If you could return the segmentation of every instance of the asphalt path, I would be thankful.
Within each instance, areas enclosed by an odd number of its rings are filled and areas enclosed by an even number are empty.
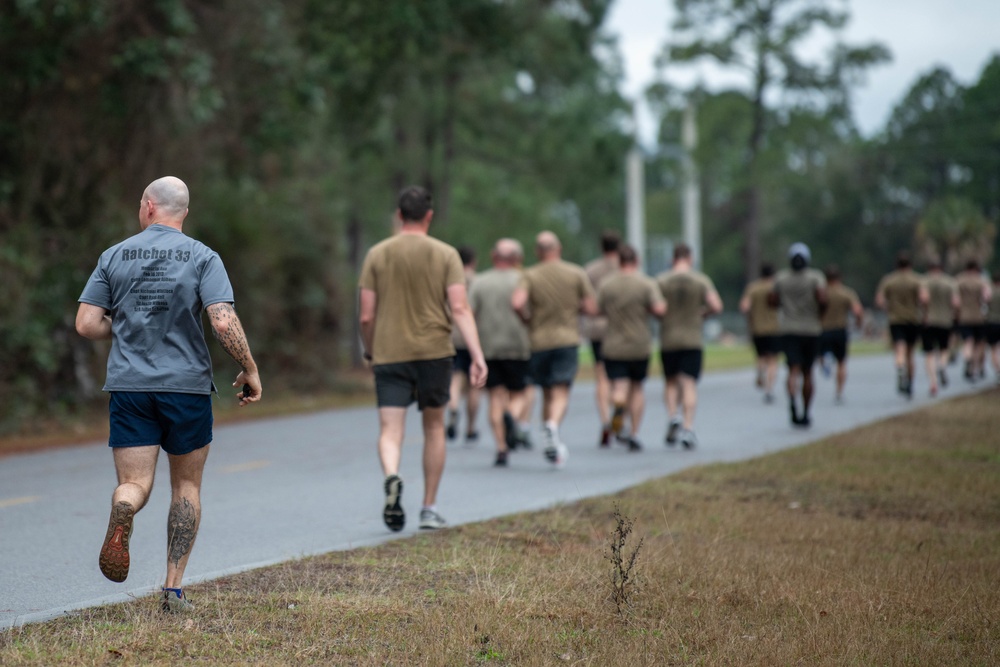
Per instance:
[[[438,499],[438,510],[453,525],[557,505],[616,491],[690,467],[714,462],[742,460],[795,446],[929,404],[925,375],[919,371],[912,401],[895,394],[893,362],[888,355],[852,358],[845,403],[834,405],[832,381],[817,373],[818,386],[811,430],[791,429],[783,390],[774,404],[765,406],[749,370],[709,373],[702,378],[696,429],[700,444],[692,452],[663,445],[667,419],[662,403],[662,381],[656,377],[646,384],[647,412],[640,434],[645,450],[631,454],[622,446],[601,450],[596,445],[598,426],[592,383],[574,386],[568,417],[560,433],[571,451],[566,468],[554,471],[540,450],[513,452],[509,469],[494,468],[493,444],[485,420],[485,402],[479,418],[480,442],[472,447],[459,440],[449,443],[447,466]],[[401,469],[408,526],[400,533],[390,533],[382,523],[382,479],[375,448],[377,424],[375,408],[367,407],[217,426],[204,477],[202,526],[186,572],[186,585],[309,555],[376,544],[417,532],[422,486],[420,421],[415,408],[409,414]],[[136,520],[131,546],[132,570],[124,584],[111,583],[99,572],[97,558],[105,533],[115,477],[111,455],[105,442],[0,458],[0,629],[48,619],[73,610],[150,594],[161,586],[166,572],[166,518],[170,496],[166,456],[161,454],[152,498]],[[978,389],[955,377],[943,398]]]

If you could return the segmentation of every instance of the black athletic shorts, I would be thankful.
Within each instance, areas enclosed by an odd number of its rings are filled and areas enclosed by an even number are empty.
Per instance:
[[[456,353],[453,359],[453,370],[456,372],[461,372],[468,376],[471,368],[471,355],[468,349],[460,349],[456,348]]]
[[[843,362],[846,358],[848,354],[848,334],[846,329],[824,330],[820,337],[820,343],[819,352],[820,356],[831,354],[839,362]]]
[[[684,350],[661,350],[661,360],[663,367],[664,377],[672,378],[680,374],[684,374],[697,380],[701,375],[703,360],[703,349],[686,349]]]
[[[602,349],[603,349],[601,340],[591,340],[590,342],[595,364],[598,363],[603,363],[604,359]]]
[[[442,407],[448,403],[450,395],[450,384],[454,361],[452,357],[446,357],[441,359],[413,361],[374,365],[373,370],[375,377],[377,403],[379,407],[407,407],[416,400],[419,409]]]
[[[1000,323],[986,323],[985,338],[988,345],[992,347],[1000,343]]]
[[[535,384],[542,387],[550,387],[556,385],[572,385],[578,369],[578,351],[577,346],[571,346],[533,352],[530,360],[529,373]]]
[[[947,327],[929,326],[925,326],[922,330],[921,335],[923,352],[931,352],[936,350],[947,351],[950,343],[951,329]]]
[[[985,324],[959,324],[957,328],[960,336],[963,341],[971,339],[972,341],[977,343],[985,340],[986,328]]]
[[[761,336],[753,336],[753,343],[757,356],[765,356],[776,355],[781,352],[781,338],[777,335],[763,335]]]
[[[818,354],[820,336],[808,335],[785,334],[782,341],[788,367],[797,366],[801,368],[803,372],[810,372]]]
[[[510,391],[522,391],[526,388],[528,381],[529,360],[499,359],[486,359],[488,374],[485,388],[490,389],[501,386]]]
[[[921,327],[916,324],[906,323],[908,324],[890,324],[890,336],[893,343],[905,342],[905,344],[912,347],[916,342],[919,336]]]
[[[616,380],[627,379],[633,382],[643,382],[648,376],[649,357],[643,359],[631,360],[618,360],[604,359],[605,368],[608,378],[612,381]]]

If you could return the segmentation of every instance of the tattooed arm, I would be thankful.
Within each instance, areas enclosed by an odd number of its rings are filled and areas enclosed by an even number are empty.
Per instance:
[[[250,395],[245,397],[239,394],[241,406],[260,400],[262,392],[257,366],[252,357],[249,346],[241,323],[231,303],[222,302],[209,305],[207,309],[213,333],[226,352],[242,369],[232,386],[241,388],[243,384],[249,384],[251,391]]]

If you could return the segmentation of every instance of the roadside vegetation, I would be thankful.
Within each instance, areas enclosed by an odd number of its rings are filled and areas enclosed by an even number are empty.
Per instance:
[[[744,462],[696,468],[610,496],[416,536],[378,546],[304,559],[187,588],[198,609],[188,616],[161,615],[155,597],[86,610],[68,617],[0,633],[0,665],[206,664],[467,665],[986,665],[1000,664],[1000,485],[1000,431],[995,410],[1000,391],[994,390],[945,402],[803,447]]]

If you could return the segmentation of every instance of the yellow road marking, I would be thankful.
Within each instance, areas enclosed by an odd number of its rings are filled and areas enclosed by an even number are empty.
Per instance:
[[[4,500],[0,500],[0,508],[4,508],[34,502],[42,498],[42,496],[24,496],[22,497],[11,498]]]
[[[221,472],[228,473],[243,472],[252,470],[261,469],[270,466],[271,462],[267,460],[257,460],[223,467]]]

